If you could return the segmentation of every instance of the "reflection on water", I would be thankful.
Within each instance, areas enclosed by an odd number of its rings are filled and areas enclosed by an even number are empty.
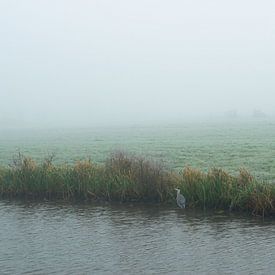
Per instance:
[[[199,212],[149,205],[77,205],[46,203],[27,203],[0,201],[0,242],[0,266],[1,274],[67,274],[72,273],[76,274],[91,273],[97,274],[106,273],[117,274],[172,273],[208,273],[215,274],[230,273],[269,274],[275,271],[275,221],[232,216]]]

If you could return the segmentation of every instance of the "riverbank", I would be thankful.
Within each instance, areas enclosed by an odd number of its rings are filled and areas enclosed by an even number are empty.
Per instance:
[[[24,197],[31,198],[38,198],[52,200],[58,199],[69,200],[73,199],[86,200],[101,200],[127,202],[138,202],[175,203],[175,187],[180,188],[182,193],[186,198],[188,208],[221,209],[232,211],[244,211],[254,215],[270,216],[275,214],[275,185],[270,183],[258,181],[242,168],[237,176],[231,175],[221,169],[214,168],[205,173],[199,170],[188,167],[179,172],[167,169],[161,164],[138,157],[132,156],[122,153],[112,154],[103,164],[97,164],[89,160],[77,162],[73,165],[54,165],[51,157],[38,164],[30,158],[19,154],[10,167],[0,167],[0,193],[1,197],[20,198]]]

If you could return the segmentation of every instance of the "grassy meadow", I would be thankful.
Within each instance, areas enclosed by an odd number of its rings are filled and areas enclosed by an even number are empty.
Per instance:
[[[166,126],[119,128],[36,130],[0,130],[0,193],[2,197],[19,197],[55,199],[107,200],[112,201],[131,201],[175,203],[175,187],[179,187],[187,200],[188,207],[209,208],[242,211],[246,211],[256,215],[273,215],[275,202],[275,187],[273,183],[275,178],[275,123],[271,121],[251,122],[202,123]],[[54,156],[45,159],[45,155]],[[110,155],[114,151],[119,152]]]
[[[97,163],[103,163],[110,153],[116,151],[126,151],[142,157],[164,162],[167,167],[180,170],[187,165],[201,170],[205,172],[214,167],[222,168],[235,175],[241,167],[249,170],[256,178],[273,181],[275,177],[275,121],[253,121],[243,122],[235,121],[220,122],[199,122],[174,125],[163,125],[101,128],[75,129],[49,129],[5,130],[0,130],[0,166],[8,166],[12,161],[13,157],[19,151],[39,162],[43,161],[44,157],[50,154],[55,153],[54,163],[65,163],[72,164],[76,161],[90,158]]]

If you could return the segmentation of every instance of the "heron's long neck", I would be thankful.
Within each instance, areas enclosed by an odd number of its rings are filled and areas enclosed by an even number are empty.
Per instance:
[[[180,190],[177,190],[177,197],[180,193]]]

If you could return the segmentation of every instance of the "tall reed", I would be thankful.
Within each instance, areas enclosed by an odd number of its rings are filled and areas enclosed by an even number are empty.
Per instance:
[[[39,164],[32,159],[19,154],[14,160],[10,167],[0,167],[0,196],[5,197],[21,197],[55,199],[103,200],[127,202],[128,201],[136,201],[166,203],[175,203],[175,187],[180,188],[182,193],[186,198],[188,208],[198,207],[204,209],[225,209],[231,211],[245,211],[255,215],[275,215],[275,185],[255,180],[246,170],[240,169],[239,174],[235,176],[229,174],[221,169],[214,168],[205,173],[197,169],[187,167],[179,172],[166,169],[162,164],[139,157],[129,155],[121,152],[113,153],[101,166],[89,160],[78,161],[73,165],[53,165],[53,157],[49,157]]]

